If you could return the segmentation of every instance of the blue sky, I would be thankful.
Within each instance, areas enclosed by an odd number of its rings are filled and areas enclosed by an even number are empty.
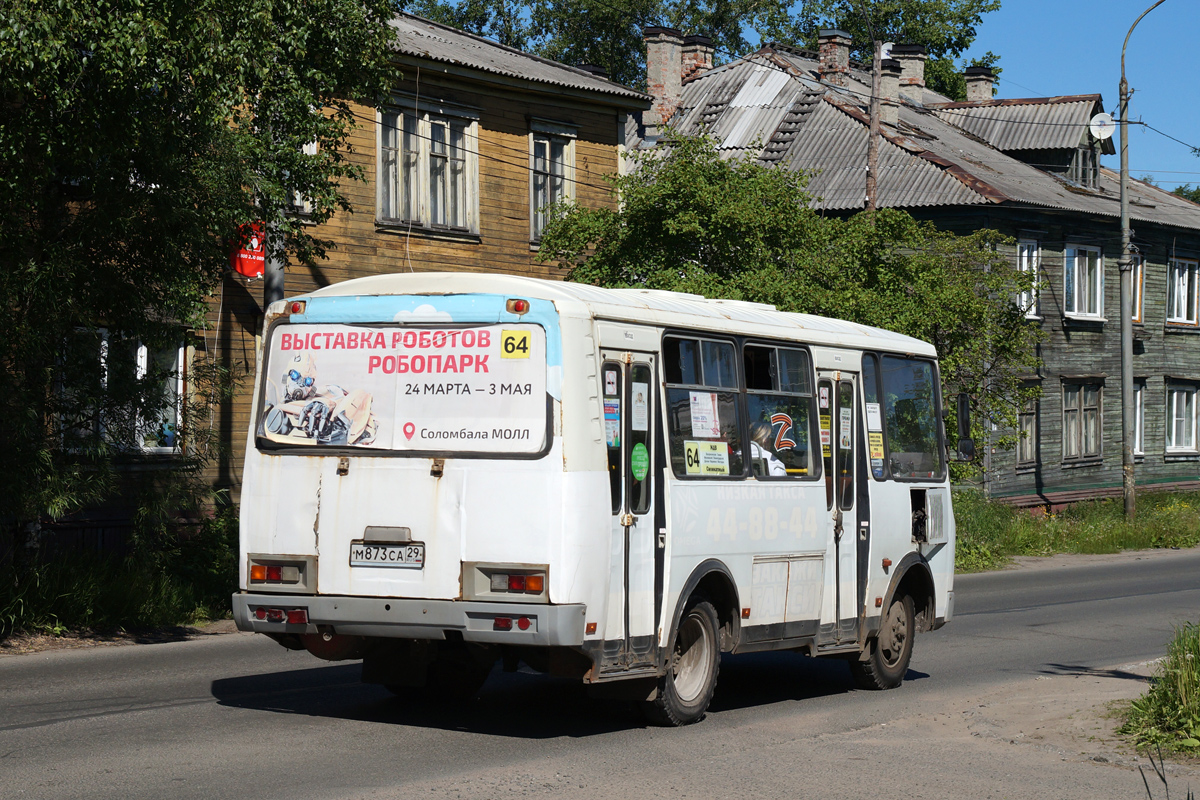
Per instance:
[[[1129,27],[1154,0],[1003,0],[1001,10],[984,16],[975,42],[965,56],[974,58],[989,50],[1001,55],[1000,98],[1102,93],[1105,110],[1117,117],[1121,46]],[[1187,143],[1200,147],[1200,68],[1195,53],[1200,36],[1200,4],[1193,0],[1167,0],[1138,23],[1126,50],[1126,75],[1133,93],[1129,116]],[[1200,185],[1200,159],[1187,147],[1141,126],[1131,125],[1129,143],[1130,174],[1137,179],[1150,175],[1168,190],[1180,184]],[[1103,164],[1119,170],[1119,156],[1105,156]]]

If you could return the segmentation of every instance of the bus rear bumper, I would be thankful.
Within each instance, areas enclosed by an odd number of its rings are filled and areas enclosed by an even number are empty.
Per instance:
[[[446,639],[448,630],[460,633],[464,641],[495,644],[578,647],[583,644],[586,608],[583,604],[559,605],[325,596],[238,593],[233,596],[233,616],[239,630],[275,634],[314,634],[332,629],[337,634],[351,636],[435,640]],[[257,617],[258,609],[285,612],[304,609],[308,623],[275,622]]]

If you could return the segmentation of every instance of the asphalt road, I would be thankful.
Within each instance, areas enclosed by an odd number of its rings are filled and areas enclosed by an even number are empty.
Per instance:
[[[1200,618],[1200,550],[1129,556],[1059,568],[1034,568],[958,578],[956,618],[940,631],[918,637],[912,667],[902,688],[886,693],[854,691],[845,664],[781,653],[724,658],[715,703],[703,723],[683,729],[648,728],[630,706],[588,698],[579,684],[532,675],[494,673],[479,699],[461,710],[435,710],[358,683],[358,664],[328,664],[284,649],[265,638],[239,634],[157,645],[64,650],[0,658],[0,798],[508,798],[536,794],[590,797],[816,796],[821,797],[1145,797],[1138,773],[1103,765],[1070,763],[1049,752],[998,750],[996,744],[955,735],[950,711],[997,687],[1048,675],[1084,674],[1160,656],[1175,624]]]

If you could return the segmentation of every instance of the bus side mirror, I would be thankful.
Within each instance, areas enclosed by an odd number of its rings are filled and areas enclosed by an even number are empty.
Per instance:
[[[970,437],[970,396],[966,393],[959,393],[957,399],[958,460],[969,461],[975,457],[975,447],[973,441]]]

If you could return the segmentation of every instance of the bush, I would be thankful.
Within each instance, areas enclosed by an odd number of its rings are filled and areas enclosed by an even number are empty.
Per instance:
[[[224,617],[230,612],[230,598],[236,586],[237,520],[236,509],[225,509],[187,534],[174,537],[169,545],[158,548],[141,547],[125,558],[75,552],[61,553],[21,573],[20,577],[9,567],[0,577],[0,640],[15,632],[42,632],[60,634],[69,629],[116,630],[167,627]]]
[[[1136,523],[1126,523],[1121,499],[1100,500],[1077,503],[1058,513],[1039,515],[985,498],[975,489],[955,492],[954,499],[957,534],[956,569],[961,572],[974,572],[1002,567],[1012,556],[1045,556],[1061,553],[1115,553],[1123,550],[1168,547],[1190,547],[1200,543],[1200,495],[1193,493],[1150,493],[1139,496]]]
[[[1167,750],[1200,751],[1200,626],[1189,623],[1177,629],[1150,688],[1146,694],[1132,703],[1127,720],[1118,732],[1132,736],[1136,747],[1154,746]]]

